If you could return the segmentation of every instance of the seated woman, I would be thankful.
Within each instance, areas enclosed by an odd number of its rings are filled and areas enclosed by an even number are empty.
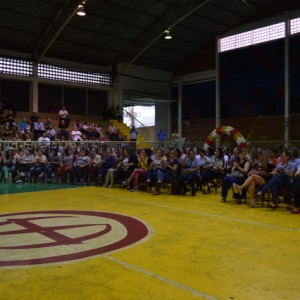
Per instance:
[[[293,188],[294,186],[294,207],[291,212],[293,214],[299,214],[300,212],[300,164],[298,164],[296,173],[295,174]]]
[[[182,168],[183,168],[180,179],[180,185],[182,190],[182,194],[184,194],[188,191],[187,186],[188,184],[191,188],[191,192],[192,196],[195,196],[196,192],[196,184],[200,177],[200,171],[201,163],[200,159],[197,155],[196,157],[196,153],[194,150],[190,149],[187,154],[188,155],[184,157],[182,161]]]
[[[274,167],[272,164],[268,163],[268,156],[266,151],[259,151],[258,154],[258,159],[257,163],[254,164],[253,167],[249,173],[248,172],[248,177],[242,185],[239,185],[235,183],[233,183],[233,188],[236,194],[237,193],[245,188],[248,188],[248,192],[250,196],[251,200],[250,205],[253,209],[254,208],[256,203],[254,199],[256,186],[265,186],[268,175],[269,174],[273,171]]]
[[[161,167],[157,169],[157,177],[156,190],[154,194],[155,195],[159,195],[160,193],[161,185],[164,181],[168,179],[171,180],[177,178],[178,178],[179,175],[181,170],[181,164],[178,158],[181,152],[177,152],[175,149],[171,149],[169,153],[169,155],[166,161],[162,163]]]
[[[53,177],[55,176],[58,166],[59,167],[61,159],[61,157],[62,156],[58,155],[58,151],[55,149],[51,149],[47,164],[44,172],[47,176],[47,179],[50,183]],[[42,174],[39,176],[41,176]]]
[[[31,149],[26,149],[25,148],[24,153],[21,157],[20,164],[18,165],[18,169],[20,177],[20,179],[15,182],[19,183],[22,183],[25,179],[26,176],[31,168],[35,162],[35,160]]]
[[[233,162],[232,166],[231,173],[229,173],[223,178],[221,192],[221,200],[222,202],[226,202],[226,200],[229,188],[231,187],[233,183],[240,184],[242,184],[245,180],[250,167],[250,163],[249,162],[246,158],[246,154],[244,149],[240,149],[237,151],[238,157]],[[234,198],[236,199],[236,203],[240,203],[240,201],[241,197],[239,193],[234,193]]]
[[[132,149],[128,148],[124,148],[123,151],[123,157],[121,161],[120,160],[121,164],[117,167],[116,175],[116,179],[124,185],[126,185],[126,181],[128,180],[135,168],[137,168],[138,164],[138,157],[137,155]]]
[[[13,151],[12,149],[8,149],[6,152],[4,157],[3,158],[0,153],[0,157],[0,163],[3,168],[4,178],[4,182],[8,182],[9,178],[9,174],[11,174],[11,177],[13,180],[16,175],[16,167],[18,162],[16,158],[13,153]],[[0,169],[1,171],[1,166]]]
[[[146,179],[147,191],[150,192],[153,185],[153,182],[157,180],[157,170],[162,167],[162,165],[166,160],[166,156],[165,158],[163,149],[159,148],[156,151],[152,161],[147,171],[146,175]]]
[[[120,148],[119,150],[120,151],[116,153],[116,165],[113,167],[107,170],[104,187],[107,187],[112,188],[114,185],[116,181],[116,174],[119,169],[122,169],[127,167],[128,160],[128,156],[125,157],[124,150],[124,148]]]
[[[105,181],[106,175],[109,169],[114,168],[115,168],[116,164],[116,154],[112,148],[105,148],[103,152],[102,162],[99,169],[97,179],[96,185],[99,186],[103,186]]]
[[[67,149],[66,152],[65,156],[64,154],[60,162],[60,166],[58,167],[57,172],[58,175],[61,179],[61,183],[66,183],[68,174],[71,174],[73,167],[74,157],[73,150],[71,149]]]
[[[203,168],[202,172],[203,180],[208,182],[208,190],[209,192],[213,184],[213,180],[222,177],[224,173],[224,171],[226,167],[226,163],[224,159],[224,156],[222,148],[217,148],[215,152],[215,155],[211,158],[209,167],[207,168]]]
[[[273,209],[277,208],[278,204],[278,189],[284,187],[291,187],[293,183],[293,178],[295,171],[295,166],[292,161],[291,159],[291,155],[290,151],[286,150],[285,149],[282,153],[281,157],[281,161],[271,173],[273,176],[267,183],[256,195],[259,197],[265,192],[270,189],[271,191],[272,197],[272,201],[273,203],[269,207]]]
[[[146,174],[148,169],[151,164],[152,161],[151,156],[151,150],[146,148],[141,151],[140,155],[138,155],[138,168],[134,169],[130,176],[127,180],[123,182],[124,185],[128,185],[132,182],[132,186],[131,191],[133,192],[138,190],[138,187],[141,182],[146,180]]]

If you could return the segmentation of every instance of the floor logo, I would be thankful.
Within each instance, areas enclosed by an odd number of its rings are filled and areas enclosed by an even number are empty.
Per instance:
[[[15,266],[41,264],[74,260],[97,255],[109,252],[123,248],[138,242],[145,238],[150,233],[145,224],[138,220],[131,217],[112,213],[89,211],[34,211],[32,212],[23,212],[0,215],[0,266]]]

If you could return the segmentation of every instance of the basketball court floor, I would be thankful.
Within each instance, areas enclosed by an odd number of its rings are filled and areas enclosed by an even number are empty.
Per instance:
[[[226,300],[269,299],[300,299],[300,215],[292,215],[283,204],[275,212],[265,207],[250,208],[247,204],[237,205],[228,198],[228,203],[221,203],[219,193],[204,195],[197,191],[196,197],[171,195],[164,189],[159,197],[143,192],[132,192],[118,188],[81,187],[27,183],[22,185],[0,184],[0,297],[4,300],[24,299],[61,300],[152,299],[222,299]]]

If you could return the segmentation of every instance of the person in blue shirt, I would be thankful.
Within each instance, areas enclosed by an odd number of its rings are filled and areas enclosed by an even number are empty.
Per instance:
[[[165,131],[164,131],[162,127],[161,127],[157,134],[158,139],[160,143],[159,142],[159,147],[162,148],[164,148],[164,142],[166,139],[167,135]]]

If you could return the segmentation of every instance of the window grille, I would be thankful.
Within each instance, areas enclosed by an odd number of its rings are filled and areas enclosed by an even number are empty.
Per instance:
[[[0,73],[5,74],[15,75],[24,76],[33,76],[33,63],[30,61],[19,59],[4,57],[0,57]]]
[[[295,18],[297,19],[292,19],[290,22],[290,31],[291,35],[295,34],[300,33],[300,18]]]
[[[266,42],[286,37],[285,36],[285,22],[281,22],[273,25],[263,27],[249,31],[230,36],[219,39],[219,52],[223,52],[248,46]]]
[[[69,69],[52,65],[44,64],[38,64],[38,77],[40,78],[54,80],[69,82],[79,83],[84,84],[104,86],[112,86],[112,77],[110,73],[102,73],[90,72],[77,69]]]

